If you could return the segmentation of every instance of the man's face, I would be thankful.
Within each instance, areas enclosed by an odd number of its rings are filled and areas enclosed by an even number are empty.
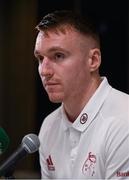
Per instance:
[[[68,30],[64,33],[60,32],[57,33],[53,31],[50,31],[47,35],[42,32],[39,32],[38,36],[37,36],[35,48],[35,55],[38,60],[39,64],[38,69],[43,85],[49,97],[50,101],[55,102],[66,102],[71,99],[70,98],[74,99],[78,97],[82,93],[86,93],[87,86],[88,86],[91,80],[91,75],[89,63],[89,52],[91,47],[91,43],[87,38],[87,44],[86,41],[86,37],[85,37],[79,33],[72,30]]]

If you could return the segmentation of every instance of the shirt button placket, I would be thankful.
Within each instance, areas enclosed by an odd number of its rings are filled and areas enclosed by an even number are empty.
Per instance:
[[[71,128],[70,131],[70,137],[71,151],[70,153],[71,165],[72,170],[75,162],[75,161],[77,153],[77,149],[78,145],[77,147],[79,140],[79,136],[78,131]]]

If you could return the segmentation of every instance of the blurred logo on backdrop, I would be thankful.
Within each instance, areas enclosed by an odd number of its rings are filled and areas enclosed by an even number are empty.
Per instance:
[[[0,155],[4,152],[5,152],[9,145],[9,143],[10,141],[8,136],[4,129],[1,127],[0,128]]]

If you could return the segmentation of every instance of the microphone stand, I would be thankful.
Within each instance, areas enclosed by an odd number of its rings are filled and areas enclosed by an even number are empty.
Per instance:
[[[15,179],[14,175],[9,175],[11,176],[4,176],[6,180],[7,179]]]
[[[15,179],[15,176],[13,175],[14,171],[15,168],[13,167],[10,169],[8,169],[10,170],[3,175],[5,178],[6,179]]]

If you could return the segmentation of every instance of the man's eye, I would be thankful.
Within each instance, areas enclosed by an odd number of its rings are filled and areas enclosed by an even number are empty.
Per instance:
[[[65,58],[65,55],[62,53],[56,53],[54,58],[56,59],[54,60],[60,60]]]
[[[42,62],[44,58],[41,56],[39,56],[37,57],[38,63],[42,63]]]

